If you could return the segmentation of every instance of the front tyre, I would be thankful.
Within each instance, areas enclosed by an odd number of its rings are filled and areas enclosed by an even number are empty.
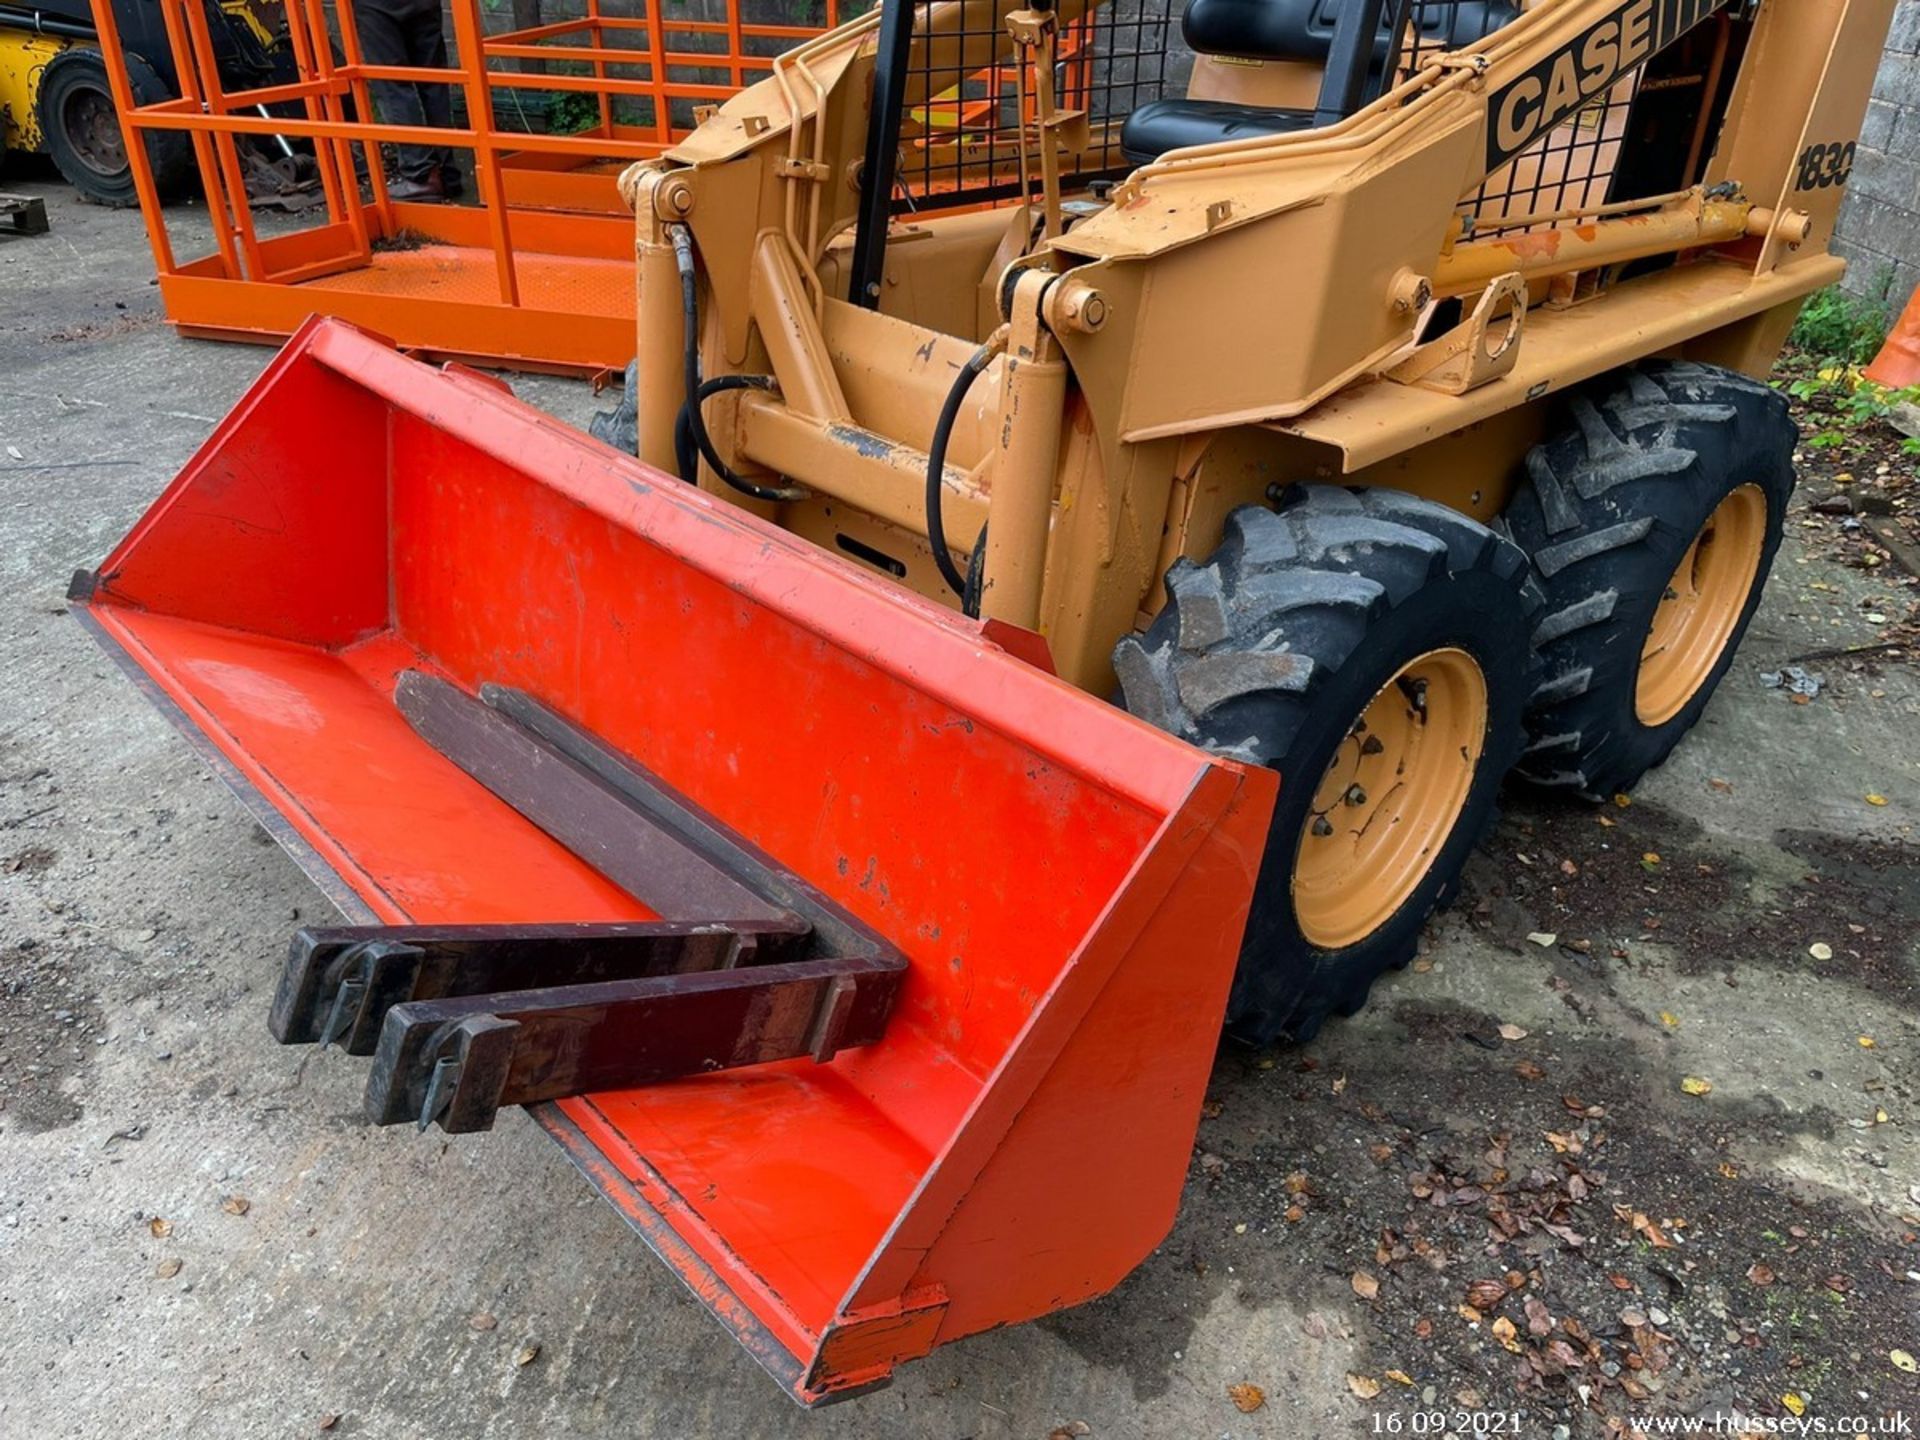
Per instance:
[[[1530,632],[1541,604],[1523,554],[1488,528],[1446,507],[1393,491],[1296,486],[1278,513],[1247,506],[1229,517],[1222,546],[1203,566],[1179,561],[1167,576],[1168,603],[1144,634],[1121,640],[1114,659],[1128,710],[1204,748],[1281,771],[1282,783],[1229,1006],[1228,1032],[1249,1043],[1311,1038],[1328,1014],[1356,1012],[1378,976],[1411,960],[1426,918],[1455,894],[1466,858],[1494,816],[1497,790],[1522,743],[1521,709],[1535,682]]]
[[[1548,605],[1535,637],[1547,668],[1528,717],[1532,738],[1519,773],[1537,783],[1598,799],[1626,790],[1664,760],[1700,717],[1756,610],[1778,547],[1794,482],[1793,451],[1798,437],[1784,398],[1764,384],[1713,366],[1648,361],[1570,398],[1570,423],[1527,457],[1528,479],[1504,514],[1510,535],[1529,553]]]

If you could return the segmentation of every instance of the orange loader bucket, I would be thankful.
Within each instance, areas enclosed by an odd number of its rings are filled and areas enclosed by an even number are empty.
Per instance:
[[[823,989],[841,1049],[815,1025],[788,1059],[736,1055],[661,1083],[564,1093],[529,1110],[666,1263],[798,1401],[815,1405],[885,1383],[895,1366],[956,1338],[1046,1314],[1110,1290],[1165,1237],[1177,1206],[1273,800],[1274,777],[1205,755],[1007,653],[984,629],[553,421],[475,373],[424,366],[344,323],[319,319],[304,326],[100,569],[75,578],[74,608],[354,922],[464,936],[472,926],[630,937],[660,916],[616,875],[623,855],[585,855],[560,821],[537,822],[429,741],[414,708],[425,698],[463,714],[504,693],[615,750],[888,953],[904,957],[891,1012],[847,1018],[852,990]],[[658,925],[683,949],[703,927]],[[754,933],[789,943],[777,916]]]

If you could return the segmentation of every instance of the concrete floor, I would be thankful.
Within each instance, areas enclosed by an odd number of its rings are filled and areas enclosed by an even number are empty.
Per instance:
[[[305,1433],[407,1437],[574,1435],[1042,1437],[1078,1421],[1096,1435],[1280,1437],[1366,1433],[1382,1405],[1356,1401],[1346,1376],[1393,1368],[1404,1324],[1348,1288],[1357,1225],[1319,1238],[1260,1219],[1278,1177],[1354,1150],[1366,1122],[1348,1110],[1297,1130],[1296,1059],[1223,1058],[1215,1081],[1225,1115],[1208,1122],[1178,1231],[1121,1291],[1079,1312],[943,1349],[876,1396],[809,1416],[793,1409],[523,1116],[459,1141],[368,1128],[359,1117],[360,1067],[271,1044],[264,1011],[289,928],[327,905],[64,612],[66,577],[105,554],[257,372],[267,350],[181,340],[163,321],[138,217],[78,205],[53,184],[26,184],[49,199],[52,234],[0,244],[0,996],[0,1261],[0,1436],[300,1436]],[[1863,1270],[1889,1251],[1920,1169],[1908,1113],[1920,1030],[1910,987],[1811,974],[1798,960],[1811,938],[1782,919],[1776,953],[1690,955],[1654,943],[1603,975],[1572,973],[1578,1007],[1545,978],[1564,964],[1522,941],[1529,928],[1579,929],[1506,885],[1515,847],[1505,831],[1478,865],[1489,904],[1437,923],[1431,967],[1390,978],[1362,1018],[1333,1025],[1309,1056],[1322,1074],[1394,1094],[1455,1130],[1510,1123],[1497,1092],[1462,1087],[1481,1050],[1419,1043],[1415,1010],[1499,1016],[1585,1067],[1587,1095],[1642,1117],[1643,1149],[1613,1158],[1631,1176],[1704,1123],[1732,1137],[1742,1185],[1777,1185],[1846,1217]],[[1793,707],[1753,678],[1796,651],[1875,638],[1866,610],[1904,614],[1913,593],[1801,553],[1796,540],[1734,675],[1681,756],[1641,788],[1637,806],[1697,820],[1699,853],[1790,872],[1781,826],[1902,850],[1920,807],[1920,688],[1910,667],[1838,678],[1820,702]],[[1903,1376],[1874,1361],[1896,1346],[1916,1351],[1912,1298],[1862,1310],[1834,1410],[1904,1402]],[[519,392],[575,424],[596,408],[584,385],[519,378]],[[1690,1073],[1715,1077],[1714,1112],[1675,1088]],[[1266,1404],[1243,1415],[1225,1388],[1245,1380],[1264,1387]],[[1893,1111],[1865,1146],[1848,1117]],[[1910,863],[1872,893],[1912,891]],[[175,212],[185,247],[200,217]]]

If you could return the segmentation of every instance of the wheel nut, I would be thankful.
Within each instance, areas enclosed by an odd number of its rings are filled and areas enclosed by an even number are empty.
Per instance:
[[[1366,792],[1362,786],[1355,784],[1348,789],[1345,796],[1345,802],[1350,806],[1358,807],[1364,805],[1367,800]]]
[[[1324,815],[1315,816],[1311,829],[1313,835],[1320,838],[1326,838],[1333,834],[1333,827]]]

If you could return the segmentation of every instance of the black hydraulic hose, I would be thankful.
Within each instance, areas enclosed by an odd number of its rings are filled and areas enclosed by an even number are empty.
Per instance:
[[[697,284],[691,236],[684,224],[669,227],[681,284],[684,328],[684,372],[686,400],[682,411],[686,432],[695,450],[724,482],[744,494],[765,501],[780,502],[807,498],[809,492],[799,487],[767,487],[748,480],[734,472],[718,454],[705,427],[700,405],[704,397],[699,365]],[[745,388],[745,382],[753,382],[757,388],[766,383],[766,377],[717,377],[713,383],[717,388]],[[682,479],[697,484],[697,475],[684,466]],[[742,384],[721,387],[724,380],[739,380]],[[680,431],[676,424],[676,443]]]
[[[690,483],[697,477],[698,456],[691,431],[690,412],[684,404],[676,413],[673,441],[677,472]],[[698,400],[702,404],[713,395],[727,391],[749,389],[771,390],[775,388],[774,379],[768,375],[725,375],[703,381],[698,392]]]
[[[966,587],[962,597],[962,611],[970,618],[978,618],[983,597],[984,583],[985,556],[989,526],[983,525],[969,560],[966,576]]]
[[[991,362],[997,350],[992,344],[979,346],[962,367],[947,395],[938,418],[929,448],[925,500],[928,537],[935,563],[948,586],[965,601],[969,594],[968,579],[954,562],[946,540],[941,502],[946,454],[952,430],[972,384]]]

